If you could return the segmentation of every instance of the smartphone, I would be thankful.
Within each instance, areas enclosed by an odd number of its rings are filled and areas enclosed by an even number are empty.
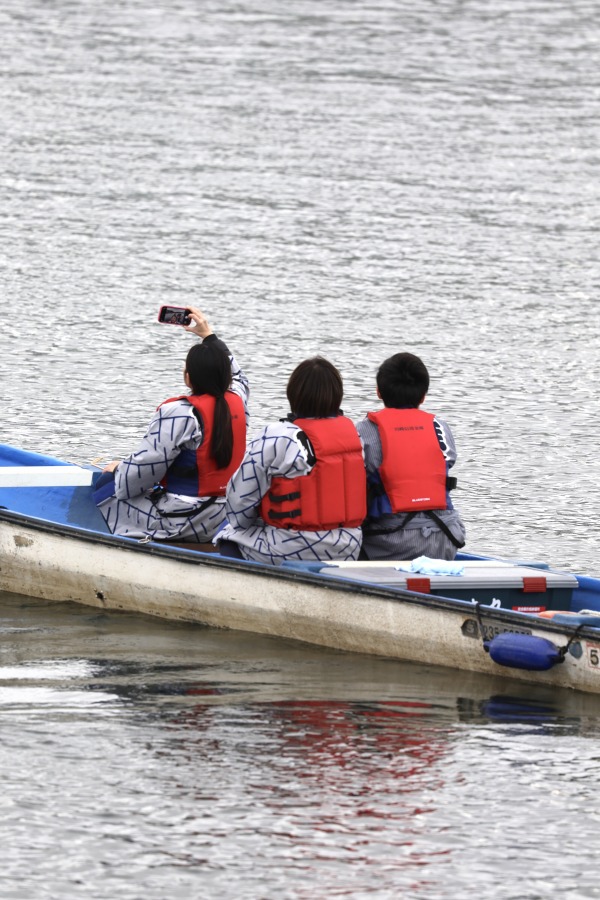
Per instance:
[[[160,323],[177,325],[182,326],[188,326],[192,321],[189,313],[189,309],[183,307],[169,306],[162,306],[159,312],[158,319]]]

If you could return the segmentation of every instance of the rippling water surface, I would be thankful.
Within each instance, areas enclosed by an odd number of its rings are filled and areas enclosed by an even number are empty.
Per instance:
[[[288,372],[304,356],[320,352],[339,364],[345,379],[345,412],[358,418],[374,405],[374,372],[384,356],[405,348],[422,355],[433,376],[428,405],[451,422],[459,448],[457,496],[473,550],[547,560],[569,569],[599,574],[596,515],[600,497],[597,440],[600,315],[597,7],[590,1],[384,0],[374,3],[333,0],[176,0],[0,1],[0,149],[0,374],[5,404],[1,440],[81,462],[131,451],[158,402],[178,391],[189,336],[155,322],[161,303],[200,305],[250,374],[254,427],[287,411],[283,399]],[[246,637],[108,616],[3,596],[0,613],[3,893],[7,898],[58,897],[494,897],[600,896],[593,870],[597,831],[598,701]]]
[[[262,637],[168,624],[4,595],[0,628],[4,646],[0,677],[2,799],[3,897],[307,897],[324,896],[496,897],[599,896],[596,876],[599,719],[596,698],[302,646]]]

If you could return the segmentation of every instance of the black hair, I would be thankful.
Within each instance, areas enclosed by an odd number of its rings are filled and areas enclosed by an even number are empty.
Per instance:
[[[210,450],[211,455],[215,461],[218,468],[225,468],[230,464],[233,452],[233,433],[230,410],[224,395],[232,384],[232,372],[230,359],[227,353],[215,342],[203,343],[192,345],[187,355],[185,365],[193,394],[208,394],[216,398]]]
[[[343,384],[340,372],[332,363],[322,357],[318,356],[303,361],[295,369],[291,375],[287,386],[287,396],[293,414],[298,417],[322,418],[339,415],[343,394]]]
[[[417,356],[407,352],[402,352],[394,355],[383,362],[377,373],[377,385],[382,401],[386,407],[397,408],[418,408],[429,388],[429,373],[423,361]]]

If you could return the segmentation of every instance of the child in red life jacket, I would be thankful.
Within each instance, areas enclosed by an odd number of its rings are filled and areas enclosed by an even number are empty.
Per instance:
[[[363,442],[368,482],[368,514],[363,526],[362,557],[371,560],[397,559],[410,560],[422,555],[437,559],[452,560],[465,540],[465,527],[450,498],[449,490],[457,483],[447,475],[456,460],[456,449],[451,429],[442,419],[420,409],[429,388],[429,372],[419,357],[407,352],[396,354],[383,362],[377,373],[377,394],[384,404],[384,409],[371,413],[356,426]]]
[[[250,443],[241,466],[229,482],[226,497],[227,524],[216,539],[223,555],[236,555],[245,559],[278,564],[286,560],[341,560],[358,558],[361,540],[361,525],[366,513],[366,477],[361,443],[355,425],[340,412],[343,390],[341,374],[331,363],[319,356],[300,363],[289,378],[287,393],[292,412],[287,419],[266,426]]]
[[[94,498],[112,533],[131,537],[199,544],[212,549],[210,542],[224,522],[225,491],[228,480],[243,458],[246,442],[248,380],[223,341],[218,338],[200,310],[188,306],[191,322],[184,330],[201,338],[201,343],[194,343],[186,356],[184,380],[189,393],[163,401],[155,412],[144,436],[135,451],[122,460],[115,460],[107,466],[95,486]]]

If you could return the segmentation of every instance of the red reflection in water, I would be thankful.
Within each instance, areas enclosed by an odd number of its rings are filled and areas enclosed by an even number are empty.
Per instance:
[[[344,876],[347,863],[357,872],[379,869],[388,888],[398,875],[408,876],[416,892],[433,883],[414,873],[451,857],[454,849],[439,839],[446,829],[430,815],[438,811],[431,799],[444,784],[444,757],[452,746],[448,724],[431,704],[417,701],[353,702],[329,700],[288,701],[235,704],[235,697],[230,704],[199,703],[177,715],[177,725],[186,732],[177,736],[188,753],[215,761],[227,760],[229,790],[235,797],[235,810],[246,809],[246,815],[234,821],[245,841],[249,834],[260,834],[271,864],[296,873],[301,868],[313,886],[297,893],[298,898],[314,896],[314,881],[328,871],[336,884],[335,896],[353,896],[353,885]],[[189,696],[218,697],[220,688],[209,684],[197,684],[187,692]],[[199,788],[199,801],[205,802],[218,783]],[[437,841],[423,845],[423,837],[431,829],[438,834]]]

